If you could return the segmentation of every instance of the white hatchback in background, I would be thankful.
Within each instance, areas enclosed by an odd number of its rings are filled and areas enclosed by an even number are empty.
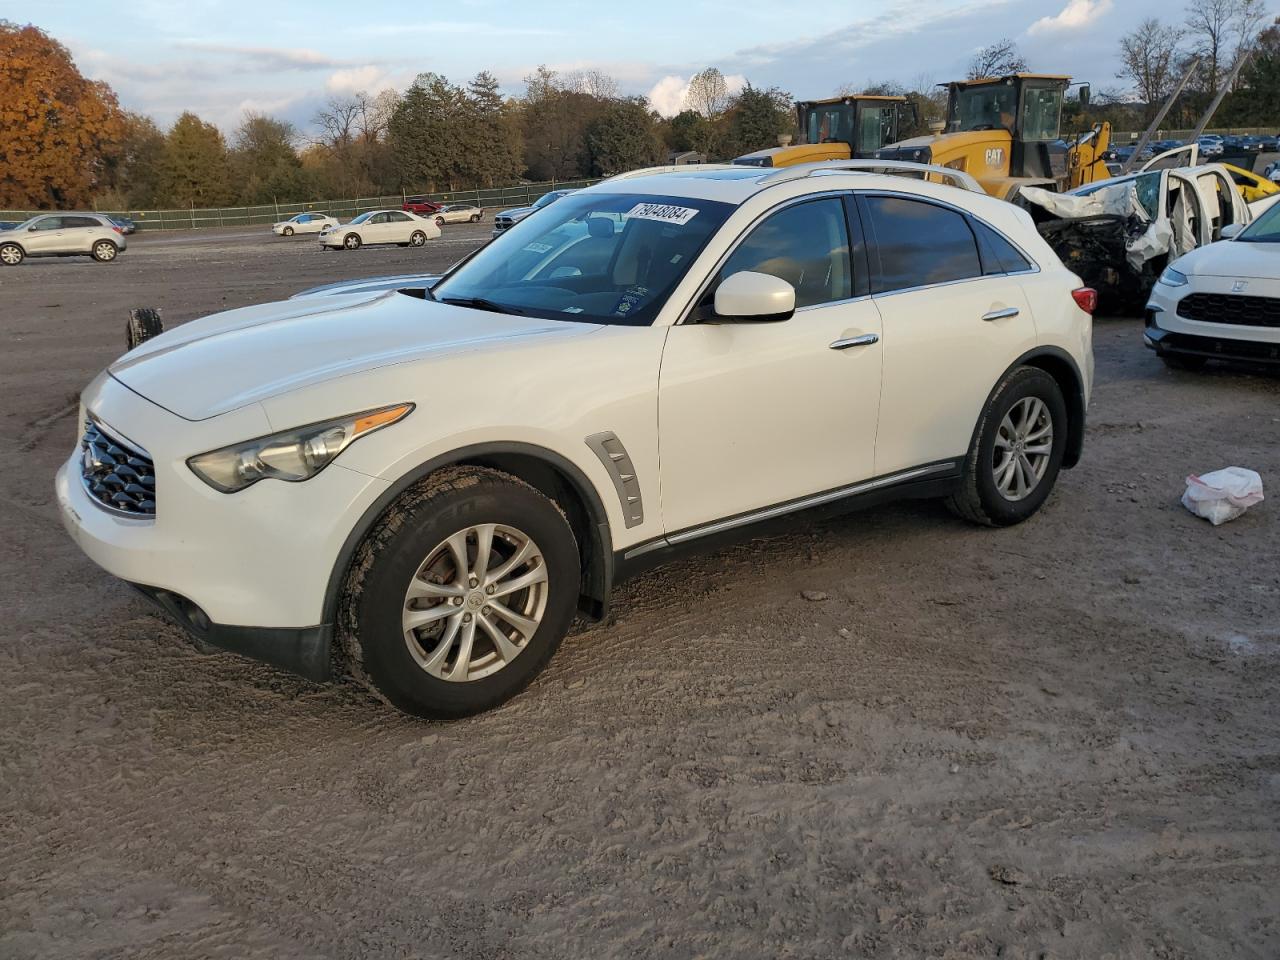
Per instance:
[[[369,211],[356,217],[347,224],[337,224],[326,227],[320,232],[319,241],[322,249],[338,249],[355,250],[365,245],[394,244],[401,246],[422,246],[430,239],[439,238],[441,230],[434,220],[399,210]]]
[[[1280,363],[1280,205],[1273,205],[1247,227],[1227,227],[1224,233],[1229,238],[1195,250],[1169,264],[1154,287],[1147,305],[1144,340],[1169,366],[1180,369],[1200,369],[1211,359]]]
[[[945,498],[960,516],[996,527],[1026,520],[1044,504],[1061,469],[1080,459],[1093,370],[1091,315],[1097,296],[1061,265],[1023,210],[986,195],[967,173],[879,160],[766,169],[709,167],[618,178],[568,196],[501,235],[433,284],[402,292],[362,288],[235,310],[187,323],[135,348],[96,378],[82,394],[82,437],[55,481],[64,524],[92,560],[142,590],[200,638],[324,680],[335,643],[350,672],[406,712],[452,718],[490,708],[519,692],[550,659],[576,614],[603,619],[614,583],[679,552],[791,523],[801,511],[845,511],[895,498]],[[925,172],[962,184],[965,190],[914,178]]]
[[[100,262],[113,262],[119,253],[127,249],[127,241],[122,228],[103,215],[78,213],[38,215],[0,234],[0,265],[16,266],[28,257],[90,256]]]
[[[297,234],[321,233],[326,228],[338,226],[339,222],[337,218],[319,213],[300,213],[290,218],[273,224],[272,231],[275,235],[287,237]]]

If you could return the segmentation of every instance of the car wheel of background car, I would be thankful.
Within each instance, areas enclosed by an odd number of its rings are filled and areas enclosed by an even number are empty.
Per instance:
[[[118,249],[115,244],[110,241],[104,240],[100,240],[93,245],[91,257],[100,262],[111,262],[117,257]]]
[[[415,231],[411,236],[410,241],[411,245],[417,247],[423,246],[426,242],[427,238],[425,234],[421,231]]]
[[[357,250],[361,245],[361,239],[358,234],[350,233],[343,238],[343,247],[348,250]]]
[[[294,229],[289,226],[285,226],[282,231],[283,236],[290,237],[294,235]]]
[[[1065,401],[1056,380],[1043,370],[1026,366],[1015,369],[999,384],[983,413],[965,464],[960,489],[949,498],[948,505],[958,516],[976,523],[993,526],[1004,526],[1021,522],[1036,512],[1050,493],[1061,466],[1067,438],[1067,414]]]
[[[153,308],[135,308],[130,311],[129,319],[126,330],[126,337],[127,349],[131,350],[140,344],[158,335],[163,332],[163,325],[159,309]]]
[[[1161,354],[1160,357],[1167,367],[1174,370],[1195,372],[1203,370],[1208,362],[1208,358],[1201,356],[1187,356],[1172,354]]]
[[[438,227],[443,227],[445,222],[443,217],[435,217],[435,221]]]
[[[478,213],[471,216],[470,222],[475,223],[480,221],[483,215]]]
[[[23,261],[25,254],[21,247],[15,244],[8,244],[0,245],[0,263],[9,266],[15,266],[19,264]]]
[[[411,488],[389,508],[355,554],[344,590],[339,636],[353,676],[401,710],[430,719],[452,719],[474,714],[502,703],[523,689],[551,658],[574,618],[581,574],[576,540],[564,516],[553,502],[514,476],[486,468],[464,466],[442,469]]]

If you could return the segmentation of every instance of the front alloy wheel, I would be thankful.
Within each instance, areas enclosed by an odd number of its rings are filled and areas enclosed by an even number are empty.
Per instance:
[[[358,234],[350,233],[343,238],[343,247],[348,250],[357,250],[361,245],[361,239]]]
[[[0,262],[7,266],[15,266],[20,264],[24,258],[24,253],[21,247],[14,244],[0,245]]]
[[[285,226],[282,231],[283,236],[290,237],[294,235],[294,229],[289,226]]]
[[[425,234],[421,231],[416,231],[411,235],[410,242],[412,246],[417,247],[423,246],[426,242],[427,238]]]
[[[561,508],[545,495],[512,475],[476,465],[442,468],[404,492],[367,535],[350,565],[340,610],[338,636],[351,676],[403,711],[434,719],[454,719],[495,707],[523,689],[551,658],[575,616],[582,575],[576,538]]]
[[[546,608],[548,589],[546,561],[534,540],[516,527],[489,523],[461,529],[432,550],[409,583],[401,620],[410,655],[431,676],[454,683],[476,680],[500,671],[523,652],[542,620]]]

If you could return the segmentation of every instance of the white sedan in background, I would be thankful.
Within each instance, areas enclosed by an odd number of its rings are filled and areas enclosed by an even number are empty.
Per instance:
[[[1223,232],[1227,239],[1199,248],[1168,264],[1154,286],[1147,306],[1144,342],[1169,366],[1179,369],[1201,369],[1211,359],[1280,363],[1280,205],[1274,205],[1247,227],[1229,225]]]
[[[470,222],[479,222],[483,216],[483,210],[474,204],[458,203],[446,205],[430,216],[439,226],[447,223]]]
[[[300,213],[288,219],[273,224],[272,230],[275,235],[288,237],[296,234],[319,233],[326,227],[338,225],[339,221],[334,217],[318,213]]]
[[[396,244],[400,246],[423,246],[427,240],[440,237],[440,228],[433,219],[425,218],[400,210],[367,211],[346,224],[336,224],[322,230],[319,239],[322,250],[327,248],[355,250],[366,244]]]

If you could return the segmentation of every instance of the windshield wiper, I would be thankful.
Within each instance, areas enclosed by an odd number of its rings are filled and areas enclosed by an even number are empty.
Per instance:
[[[525,311],[481,297],[445,297],[439,298],[438,302],[488,311],[503,314],[524,315]]]

